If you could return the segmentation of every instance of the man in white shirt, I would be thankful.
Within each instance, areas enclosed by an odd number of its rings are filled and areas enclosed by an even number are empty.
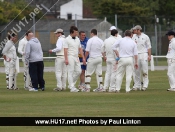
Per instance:
[[[168,69],[167,73],[169,81],[170,87],[170,88],[166,90],[168,91],[175,91],[175,71],[174,73],[175,69],[175,33],[174,31],[170,31],[165,35],[167,35],[170,42],[169,44],[168,51],[166,56],[168,64]]]
[[[136,25],[134,28],[137,30],[136,35],[135,35],[131,38],[136,42],[138,51],[138,69],[135,69],[134,85],[132,90],[142,89],[140,90],[145,91],[147,89],[149,81],[148,78],[148,61],[152,60],[151,59],[151,43],[149,37],[145,34],[141,32],[142,29],[140,25]],[[141,77],[143,80],[143,87],[141,87]]]
[[[85,60],[81,46],[81,44],[79,38],[77,37],[78,35],[78,28],[74,26],[71,26],[70,29],[70,35],[66,38],[64,48],[65,64],[67,65],[68,73],[68,82],[70,90],[70,92],[77,92],[79,91],[75,86],[77,80],[81,73],[81,67],[78,55],[80,53],[83,59],[83,64],[86,65],[86,60]]]
[[[56,48],[48,51],[51,52],[49,53],[56,52],[57,59],[56,57],[55,62],[55,72],[57,83],[57,88],[54,88],[55,91],[59,91],[66,90],[66,86],[67,72],[67,68],[64,61],[65,61],[64,56],[64,49],[65,37],[63,31],[63,29],[58,29],[54,32],[55,34],[58,39],[56,44]]]
[[[117,29],[115,26],[111,26],[109,30],[110,31],[115,30],[113,29],[117,30]],[[122,37],[119,33],[118,31],[117,36],[117,37],[122,38]]]
[[[89,56],[89,57],[87,61],[87,67],[86,71],[85,80],[86,88],[82,89],[82,92],[90,92],[90,89],[91,75],[95,72],[98,77],[99,86],[97,83],[97,85],[98,87],[92,91],[97,92],[102,92],[104,91],[103,86],[102,69],[102,48],[103,42],[100,38],[99,39],[97,35],[97,31],[96,29],[92,29],[91,32],[91,38],[88,40],[86,48],[85,58],[87,58],[88,54]]]
[[[26,32],[25,37],[19,41],[18,50],[18,54],[19,52],[22,56],[22,58],[24,69],[24,89],[29,90],[31,88],[32,88],[31,78],[30,77],[29,72],[29,68],[27,64],[26,66],[25,59],[25,50],[27,42],[28,42],[26,38],[27,37],[30,32],[31,34],[31,31],[27,31],[29,32]]]
[[[7,89],[12,90],[18,90],[17,86],[16,85],[16,75],[17,77],[16,68],[16,60],[17,58],[16,49],[14,45],[14,43],[16,39],[17,35],[14,33],[10,33],[12,32],[8,33],[8,39],[9,39],[6,44],[3,50],[2,49],[2,53],[3,55],[5,68],[6,78]]]
[[[115,78],[117,69],[117,65],[115,60],[116,58],[116,56],[113,50],[112,51],[112,46],[116,41],[117,40],[121,39],[122,38],[118,36],[118,31],[116,29],[112,29],[114,30],[111,30],[111,36],[105,40],[103,46],[102,45],[103,58],[105,62],[106,60],[106,70],[104,84],[104,89],[107,90],[108,88],[109,87],[109,92],[113,92],[116,86],[115,87],[115,83],[116,85],[115,80],[116,82]],[[110,88],[109,86],[110,85]]]
[[[119,93],[121,88],[122,80],[124,76],[124,75],[126,71],[126,91],[127,93],[130,92],[130,84],[132,79],[133,71],[133,69],[134,65],[136,69],[138,68],[137,59],[137,55],[138,55],[137,51],[137,47],[135,42],[131,39],[132,35],[131,31],[130,30],[126,30],[125,33],[125,37],[116,41],[113,45],[113,49],[116,54],[117,57],[116,60],[118,64],[116,79],[116,89],[115,89],[117,93]],[[119,53],[117,50],[118,46],[119,48]],[[135,63],[134,61],[135,59]]]

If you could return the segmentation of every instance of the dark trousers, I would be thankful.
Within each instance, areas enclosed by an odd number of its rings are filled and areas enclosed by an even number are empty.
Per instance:
[[[33,88],[38,88],[38,84],[39,86],[39,88],[44,88],[45,86],[45,82],[43,76],[44,72],[43,74],[44,69],[44,65],[43,61],[39,61],[37,62],[30,62],[29,65],[29,72],[31,79],[31,83],[32,81]]]

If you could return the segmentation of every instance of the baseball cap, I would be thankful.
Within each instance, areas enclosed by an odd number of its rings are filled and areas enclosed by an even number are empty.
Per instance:
[[[110,30],[117,29],[115,26],[111,26],[109,30],[112,31]]]
[[[57,29],[54,33],[63,33],[63,29],[59,29],[61,28]]]
[[[171,30],[167,32],[166,35],[171,36],[169,35],[174,35],[175,37],[175,32]]]
[[[133,28],[135,29],[142,30],[141,26],[139,25],[137,25]]]

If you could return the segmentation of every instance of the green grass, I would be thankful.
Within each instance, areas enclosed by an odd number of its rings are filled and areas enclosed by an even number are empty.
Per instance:
[[[157,71],[151,72],[150,70],[149,76],[150,83],[147,91],[132,91],[129,93],[125,93],[125,78],[123,81],[122,88],[120,93],[96,93],[92,92],[88,93],[70,93],[68,89],[62,92],[56,92],[52,90],[55,88],[56,84],[55,74],[52,72],[45,72],[44,76],[46,83],[46,91],[31,92],[24,90],[23,85],[23,80],[22,73],[18,74],[18,86],[21,90],[15,91],[6,90],[5,79],[5,74],[0,73],[1,82],[0,89],[0,116],[3,117],[62,117],[86,117],[90,116],[97,117],[137,117],[175,117],[175,107],[174,103],[175,97],[174,92],[168,92],[166,91],[169,86],[166,71]],[[70,132],[109,132],[113,131],[136,132],[167,132],[174,131],[175,127],[110,127],[94,127],[90,126],[78,127],[40,127],[7,127],[3,126],[5,127],[0,127],[0,132],[24,132],[22,131],[29,132],[53,132],[57,131],[66,132],[72,131]],[[91,85],[92,89],[96,87],[96,83],[95,76],[93,76]]]

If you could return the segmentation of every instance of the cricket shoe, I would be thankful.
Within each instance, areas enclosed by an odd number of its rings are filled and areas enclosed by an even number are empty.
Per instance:
[[[117,92],[116,91],[115,89],[109,89],[108,92],[113,93]]]
[[[35,88],[30,88],[29,91],[32,91],[37,92],[39,90]]]
[[[70,92],[79,92],[79,90],[78,89],[74,87],[75,88],[71,88]]]
[[[135,91],[140,90],[140,88],[136,88],[134,87],[130,90]]]
[[[175,88],[170,88],[168,89],[166,90],[168,91],[175,91]]]
[[[90,88],[84,88],[80,91],[83,92],[90,92]]]
[[[99,88],[97,88],[92,91],[94,92],[106,92],[106,90],[101,87]]]
[[[60,88],[55,88],[52,90],[57,91],[62,91],[62,89]]]
[[[145,91],[146,91],[147,88],[144,87],[140,90]]]
[[[79,88],[80,90],[86,88],[86,85],[84,84],[82,84],[78,86],[78,90]]]

